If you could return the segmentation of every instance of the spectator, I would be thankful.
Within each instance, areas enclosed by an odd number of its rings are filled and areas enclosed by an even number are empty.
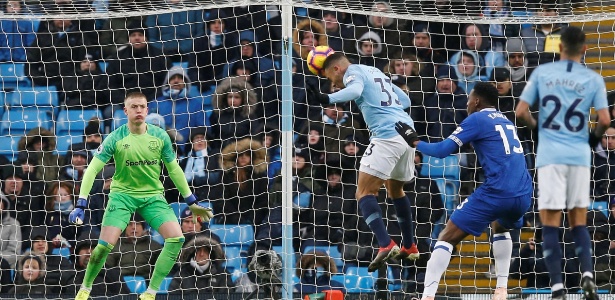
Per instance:
[[[270,185],[270,187],[273,183],[275,178],[280,175],[281,169],[282,169],[280,139],[280,133],[277,129],[265,128],[265,132],[263,135],[263,144],[267,151],[267,160],[269,163],[267,171]]]
[[[188,151],[186,157],[180,160],[180,164],[189,183],[192,187],[197,199],[212,199],[211,190],[221,183],[222,171],[220,164],[220,150],[212,146],[210,142],[211,138],[205,127],[192,128],[190,135]]]
[[[165,56],[174,61],[184,61],[183,56],[193,51],[193,40],[197,37],[204,36],[204,12],[201,10],[182,10],[178,11],[148,16],[145,23],[152,45],[162,50]],[[167,2],[170,8],[183,8],[184,0],[174,0]]]
[[[105,59],[114,59],[118,57],[118,52],[130,46],[129,39],[129,29],[134,28],[143,27],[144,16],[131,16],[129,17],[122,17],[105,19],[101,29],[99,39],[102,50],[102,57]],[[116,2],[111,2],[109,9],[111,12],[126,10],[130,10],[132,5],[132,1],[120,1]]]
[[[398,30],[401,28],[405,28],[405,20],[382,16],[370,15],[368,18],[368,22],[367,26],[362,26],[357,29],[355,33],[355,38],[360,39],[367,32],[375,32],[379,37],[379,41],[381,44],[383,57],[388,54],[398,53],[402,53],[402,48],[410,46],[410,39],[406,32]],[[375,1],[371,8],[371,12],[392,13],[393,9],[389,3],[384,1]],[[346,52],[353,53],[355,49],[348,49],[347,47]]]
[[[180,255],[180,270],[174,275],[169,288],[169,292],[173,294],[179,293],[183,295],[197,295],[197,297],[209,297],[214,293],[228,293],[234,286],[229,274],[224,270],[223,265],[225,258],[224,252],[218,242],[205,236],[198,236],[185,244]]]
[[[209,230],[204,223],[197,222],[193,217],[192,211],[188,208],[185,208],[180,214],[181,224],[181,228],[182,232],[186,238],[185,246],[189,242],[194,238],[203,236],[211,239],[219,243],[221,240],[219,236]]]
[[[314,251],[302,255],[296,266],[296,275],[300,278],[300,282],[295,284],[295,291],[301,293],[302,296],[307,294],[320,293],[326,290],[339,290],[345,293],[344,285],[338,281],[330,279],[332,275],[338,272],[337,267],[333,259],[329,257],[326,253],[319,251]]]
[[[433,65],[432,63],[425,63],[414,54],[406,54],[397,58],[391,59],[388,65],[383,70],[393,81],[395,80],[394,76],[397,76],[397,80],[405,83],[409,92],[409,96],[412,102],[412,106],[422,106],[424,102],[424,99],[431,97],[435,91],[436,80],[435,79]]]
[[[146,230],[146,224],[143,218],[139,215],[135,214],[125,229],[124,234],[109,255],[106,262],[106,268],[118,268],[122,276],[142,276],[146,279],[149,279],[152,273],[155,262],[162,249],[161,245],[151,239]]]
[[[385,48],[380,36],[376,33],[372,31],[368,31],[360,35],[356,43],[356,51],[358,54],[357,60],[359,64],[376,67],[378,69],[382,69],[386,64],[386,59],[387,53],[383,51]]]
[[[527,52],[528,67],[532,68],[544,63],[555,61],[559,59],[559,54],[560,34],[562,27],[560,24],[539,24],[535,25],[530,28],[526,28],[521,31],[520,35]],[[557,5],[555,1],[541,1],[541,7],[542,11],[538,14],[542,17],[555,17],[558,15],[557,10]]]
[[[81,58],[85,57],[86,51],[85,46],[89,43],[82,31],[86,29],[81,27],[78,21],[67,19],[59,19],[55,20],[42,22],[34,40],[31,45],[27,48],[26,53],[28,63],[25,67],[25,73],[31,80],[34,85],[43,86],[55,86],[58,91],[63,91],[63,79],[67,77],[74,76],[77,72],[75,58]]]
[[[44,201],[39,195],[31,192],[30,183],[23,180],[22,175],[16,174],[10,174],[3,180],[3,193],[9,201],[9,204],[3,209],[9,213],[10,217],[16,219],[21,226],[21,236],[25,237],[29,236],[31,230],[31,226],[35,226],[42,225],[45,219],[44,210]]]
[[[298,66],[298,72],[306,74],[310,74],[307,67],[307,57],[309,53],[314,47],[321,46],[327,46],[327,38],[325,28],[320,21],[309,19],[305,19],[298,22],[294,31],[293,32],[293,57]]]
[[[597,145],[593,152],[594,159],[593,160],[593,180],[592,182],[594,186],[593,191],[593,195],[596,201],[609,201],[615,193],[615,184],[612,183],[615,179],[615,128],[611,127],[606,130],[604,135],[603,135],[601,143]]]
[[[249,60],[247,61],[239,61],[233,64],[232,68],[230,70],[230,76],[240,78],[247,82],[253,87],[254,87],[259,99],[260,99],[262,95],[261,88],[261,83],[259,80],[258,71],[258,67],[255,61]],[[259,116],[263,113],[259,111]]]
[[[129,294],[130,292],[128,288],[121,278],[119,270],[115,269],[103,268],[94,280],[91,293],[92,295],[109,296],[125,294]],[[85,274],[86,267],[90,259],[92,251],[96,246],[97,242],[88,240],[82,240],[74,247],[74,265],[76,272],[74,288],[77,288],[83,281]],[[77,292],[71,290],[71,294]]]
[[[338,12],[331,10],[326,10],[322,12],[322,20],[325,30],[327,39],[327,43],[329,47],[336,51],[344,51],[348,42],[354,38],[353,34],[354,34],[350,26],[340,23],[340,21],[343,21],[347,13],[342,12]]]
[[[325,162],[325,157],[326,157],[324,141],[325,139],[323,129],[323,127],[315,122],[314,122],[308,127],[304,128],[305,132],[301,132],[297,138],[295,143],[295,147],[307,151],[309,155],[308,161],[315,165],[319,165]]]
[[[424,24],[416,24],[412,30],[414,34],[412,42],[413,48],[411,48],[418,58],[425,62],[434,64],[438,65],[446,63],[446,55],[442,54],[440,50],[434,49],[432,45],[432,40],[430,30],[428,25]]]
[[[256,105],[258,101],[256,94],[252,89],[251,85],[241,79],[235,78],[227,78],[219,84],[213,97],[213,105],[214,111],[210,119],[212,126],[212,137],[215,141],[216,146],[222,144],[222,148],[241,139],[257,135],[262,129],[261,121],[256,114]]]
[[[16,272],[15,278],[15,285],[9,292],[10,294],[17,295],[36,295],[40,296],[48,294],[48,287],[45,282],[45,261],[37,255],[26,253],[19,261]]]
[[[3,264],[7,262],[10,269],[14,269],[17,261],[17,255],[21,253],[22,235],[19,222],[15,218],[11,217],[9,211],[10,205],[10,201],[4,194],[0,192],[0,258]],[[5,268],[3,266],[0,270],[1,275],[0,277],[4,277],[6,272],[4,272]],[[0,278],[0,283],[5,283],[4,278]]]
[[[89,152],[89,155],[94,155],[96,151],[102,142],[101,126],[99,118],[92,118],[88,123],[84,130],[83,142],[70,145],[69,150],[76,149],[84,149]]]
[[[249,62],[256,67],[256,72],[252,76],[255,82],[259,82],[261,86],[265,87],[274,82],[275,76],[275,69],[273,60],[259,47],[259,43],[255,43],[255,33],[251,30],[245,30],[240,32],[239,42],[240,50],[240,56],[233,61],[231,61],[225,66],[225,70],[223,72],[224,77],[235,76],[231,71],[236,63],[241,62]]]
[[[458,61],[451,65],[455,70],[458,81],[458,86],[462,89],[465,94],[469,94],[473,90],[475,83],[482,80],[479,74],[480,59],[475,52],[463,50],[458,57]]]
[[[26,62],[26,48],[35,40],[39,22],[26,19],[6,19],[1,21],[0,22],[0,61],[5,62]],[[7,15],[16,15],[23,14],[22,7],[23,4],[21,0],[10,0],[5,2],[4,9],[4,13]]]
[[[77,231],[77,227],[71,225],[68,220],[68,216],[74,208],[75,200],[75,195],[74,186],[67,181],[57,181],[50,184],[46,197],[46,202],[45,207],[46,211],[45,224],[49,236],[54,237],[54,248],[70,248],[76,243]]]
[[[437,85],[436,94],[430,98],[425,100],[425,107],[424,118],[415,119],[415,124],[417,131],[426,128],[426,140],[433,142],[441,141],[449,136],[467,116],[466,107],[467,101],[467,97],[462,89],[457,85],[458,81],[456,72],[453,67],[446,66],[442,66],[438,69],[437,78]]]
[[[269,208],[269,204],[266,149],[259,141],[244,138],[228,145],[222,149],[220,163],[223,169],[222,185],[216,186],[212,194],[217,196],[212,202],[214,210],[217,214],[221,214],[218,218],[222,219],[220,223],[229,224],[259,224],[264,218]]]
[[[103,106],[107,100],[108,96],[106,90],[107,78],[103,74],[98,65],[91,54],[86,54],[78,65],[75,73],[63,78],[64,103],[68,109],[98,109],[99,106]]]
[[[494,51],[486,28],[482,25],[474,24],[467,24],[462,30],[463,37],[461,45],[461,51],[452,56],[448,63],[452,65],[457,65],[461,60],[462,54],[471,53],[475,64],[478,69],[477,75],[489,78],[494,67],[505,65],[505,60],[503,55],[499,52]],[[468,95],[471,89],[467,90]]]
[[[514,88],[513,89],[515,95],[519,95],[523,89],[527,80],[531,73],[531,69],[528,68],[528,61],[525,57],[526,49],[523,40],[520,38],[509,38],[506,45],[507,61],[507,66],[511,74],[511,79],[513,83]]]
[[[67,292],[74,281],[75,273],[74,267],[69,261],[69,259],[58,254],[53,254],[53,249],[61,245],[61,239],[57,238],[50,233],[47,228],[42,226],[33,228],[30,234],[29,244],[31,244],[32,253],[40,256],[44,263],[45,276],[44,277],[44,282],[47,288],[47,292],[56,295]]]
[[[600,289],[606,289],[611,290],[614,282],[611,274],[612,270],[611,265],[611,254],[615,245],[612,246],[613,242],[611,242],[609,238],[610,230],[607,217],[602,211],[592,209],[587,211],[587,225],[591,238],[593,248],[592,249],[594,260],[594,268],[596,283]]]
[[[150,113],[157,113],[163,116],[167,125],[176,130],[181,139],[176,137],[175,140],[187,141],[190,134],[190,128],[205,126],[207,120],[204,105],[204,100],[201,95],[191,88],[191,80],[186,71],[182,67],[176,66],[169,70],[164,81],[164,85],[159,96],[155,101],[151,101],[148,106]],[[184,148],[183,142],[180,146]]]
[[[492,39],[492,47],[494,51],[500,52],[504,50],[504,47],[507,42],[506,39],[512,37],[518,37],[520,32],[520,24],[506,24],[502,23],[498,24],[489,24],[488,36]],[[488,0],[487,5],[483,11],[483,16],[488,19],[495,19],[512,18],[513,16],[506,0]]]
[[[111,118],[114,111],[118,109],[123,102],[126,95],[132,92],[142,92],[150,100],[155,98],[156,94],[156,88],[162,85],[166,75],[166,71],[170,66],[161,50],[149,45],[144,28],[137,27],[140,25],[132,25],[136,27],[129,28],[129,44],[124,48],[118,49],[117,58],[110,60],[107,69],[107,73],[109,76],[110,102],[104,104],[104,118]]]
[[[353,135],[345,137],[347,138],[344,141],[343,147],[341,151],[340,161],[342,181],[343,183],[353,185],[357,185],[357,171],[360,167],[360,158],[363,153],[363,147],[358,143]]]
[[[237,33],[227,29],[226,25],[229,16],[222,10],[212,10],[205,22],[205,34],[196,38],[193,43],[194,45],[194,51],[190,56],[189,64],[191,73],[190,78],[199,84],[202,93],[209,91],[212,86],[215,86],[217,81],[223,79],[223,71],[224,67],[227,63],[236,59],[241,55],[238,53],[239,37]]]
[[[66,156],[64,160],[68,162],[70,160],[70,164],[65,165],[60,171],[59,180],[71,182],[75,189],[75,193],[79,193],[81,182],[86,169],[92,156],[87,150],[74,148],[67,152]]]
[[[19,140],[18,145],[18,151],[27,153],[27,161],[34,163],[27,168],[27,170],[35,175],[36,180],[40,180],[47,183],[58,179],[59,171],[59,166],[63,166],[63,159],[55,153],[56,147],[56,136],[50,131],[41,127],[37,127],[28,131],[26,135]]]

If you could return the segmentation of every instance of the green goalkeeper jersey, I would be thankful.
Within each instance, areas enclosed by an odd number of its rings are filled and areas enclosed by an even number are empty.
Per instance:
[[[95,157],[106,164],[113,156],[115,163],[115,171],[111,186],[111,192],[119,192],[138,197],[147,197],[163,193],[164,189],[160,179],[162,163],[168,163],[176,159],[171,140],[165,130],[153,125],[148,124],[146,134],[134,134],[130,132],[128,126],[124,125],[111,132],[96,151]]]

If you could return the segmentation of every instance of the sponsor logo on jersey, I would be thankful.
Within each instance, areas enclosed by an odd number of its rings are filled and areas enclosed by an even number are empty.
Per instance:
[[[126,160],[125,163],[126,166],[143,166],[158,165],[159,163],[158,159],[153,159],[155,160],[144,160],[134,161]]]
[[[353,80],[354,80],[355,76],[354,75],[350,75],[352,76],[347,77],[345,81],[346,86],[348,84]]]
[[[159,145],[157,141],[150,141],[149,144],[148,149],[151,151],[157,151],[159,149]]]

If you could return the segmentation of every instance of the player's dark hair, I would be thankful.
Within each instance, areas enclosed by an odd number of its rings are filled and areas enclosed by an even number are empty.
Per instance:
[[[493,84],[486,82],[477,82],[473,89],[474,94],[488,105],[495,106],[497,105],[499,95],[497,88]]]
[[[578,27],[573,26],[569,26],[562,30],[561,38],[561,42],[566,53],[573,56],[581,54],[583,50],[583,45],[584,47],[586,37],[584,32]]]
[[[327,57],[324,62],[323,64],[323,68],[322,69],[324,70],[328,68],[334,64],[344,59],[348,60],[347,59],[346,57],[343,53],[339,52],[335,52]]]

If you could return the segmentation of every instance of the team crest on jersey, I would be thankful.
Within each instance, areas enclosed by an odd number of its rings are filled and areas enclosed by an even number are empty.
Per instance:
[[[347,77],[345,81],[346,86],[348,84],[353,80],[354,80],[355,76],[354,75],[350,75],[352,76]]]
[[[126,150],[130,148],[130,144],[123,144],[123,148]]]
[[[103,151],[103,146],[102,144],[96,149],[95,153],[98,154],[102,153]]]
[[[150,141],[148,148],[151,151],[157,151],[159,148],[159,146],[157,141]]]
[[[462,127],[457,127],[456,130],[451,134],[456,135],[462,132],[463,131]]]

